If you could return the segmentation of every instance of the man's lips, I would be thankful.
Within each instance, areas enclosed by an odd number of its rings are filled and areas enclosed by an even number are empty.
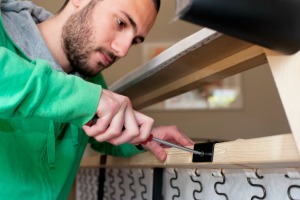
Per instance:
[[[110,65],[113,61],[114,59],[110,56],[102,52],[99,52],[100,56],[100,58],[104,66],[106,66]]]

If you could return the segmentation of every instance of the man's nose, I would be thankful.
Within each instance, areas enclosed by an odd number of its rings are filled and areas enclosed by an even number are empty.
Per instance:
[[[118,57],[122,57],[126,56],[132,44],[132,38],[130,37],[123,37],[121,38],[116,40],[112,43],[112,47],[116,53]]]

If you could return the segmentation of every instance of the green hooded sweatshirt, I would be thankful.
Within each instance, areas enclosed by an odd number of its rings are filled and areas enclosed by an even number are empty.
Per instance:
[[[101,75],[92,79],[94,83],[88,82],[77,76],[65,74],[53,59],[39,33],[36,24],[51,16],[48,12],[26,1],[0,0],[1,7],[0,30],[0,148],[0,196],[0,200],[17,200],[21,199],[40,200],[67,199],[84,151],[88,143],[98,151],[110,155],[128,157],[140,152],[134,145],[126,144],[115,146],[105,142],[99,143],[86,135],[81,127],[89,121],[94,115],[101,95],[102,87],[106,87]]]

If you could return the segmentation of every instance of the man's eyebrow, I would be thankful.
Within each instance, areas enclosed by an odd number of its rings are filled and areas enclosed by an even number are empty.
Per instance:
[[[135,22],[129,14],[123,11],[121,11],[126,17],[129,21],[130,23],[133,27],[135,31],[136,33],[137,31],[137,26]]]
[[[133,27],[135,32],[137,32],[137,26],[135,22],[129,14],[123,11],[121,11],[126,17],[129,21],[130,23]],[[140,39],[138,40],[141,40],[142,43],[144,41],[144,37],[142,36],[141,36],[136,37]]]

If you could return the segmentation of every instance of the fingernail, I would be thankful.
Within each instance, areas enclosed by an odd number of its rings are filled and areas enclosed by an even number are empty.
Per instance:
[[[164,152],[160,152],[158,155],[159,159],[162,161],[164,161],[166,158],[166,154]]]

